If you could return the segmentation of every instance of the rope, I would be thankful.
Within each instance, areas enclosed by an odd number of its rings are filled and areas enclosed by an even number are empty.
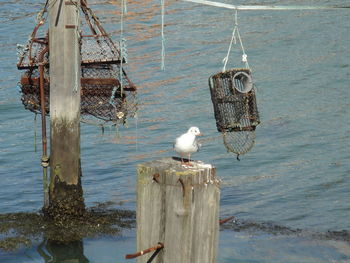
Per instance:
[[[123,75],[123,61],[125,56],[126,58],[126,48],[125,39],[123,38],[124,20],[124,15],[127,11],[127,9],[126,0],[121,0],[121,4],[120,7],[121,11],[120,16],[120,30],[119,49],[120,54],[119,57],[120,61],[119,70],[119,75],[120,91],[120,95],[122,98],[124,92]],[[115,111],[117,108],[114,102],[113,101],[117,87],[114,87],[110,98],[109,103],[114,107]]]
[[[124,57],[123,38],[124,17],[124,12],[126,12],[127,11],[126,6],[126,0],[121,0],[121,6],[120,25],[120,45],[119,43],[120,51],[120,67],[119,71],[120,77],[120,82],[121,96],[123,93],[123,61]]]
[[[75,5],[76,9],[76,13],[75,34],[76,40],[74,41],[75,45],[74,50],[75,61],[79,62],[77,63],[75,63],[75,77],[74,90],[73,88],[74,93],[77,93],[80,85],[80,74],[81,74],[78,69],[80,69],[80,53],[79,42],[80,36],[79,30],[80,18],[80,14],[78,5]]]
[[[250,68],[248,62],[247,57],[247,53],[246,55],[245,51],[241,37],[239,31],[238,26],[237,28],[237,34],[241,47],[243,53],[242,56],[242,62],[244,62],[246,66],[246,68],[250,69],[248,68]]]
[[[161,70],[164,70],[165,68],[165,44],[164,29],[164,25],[165,7],[165,0],[161,0],[161,47],[162,45],[161,54]]]
[[[134,116],[135,120],[135,130],[136,134],[135,139],[136,140],[135,145],[135,150],[137,155],[138,151],[138,116],[137,111]]]
[[[235,10],[234,21],[234,28],[232,32],[232,35],[229,47],[226,55],[223,60],[224,65],[222,71],[225,72],[229,57],[232,47],[232,45],[237,43],[236,36],[236,34],[239,41],[242,52],[242,62],[244,62],[247,69],[248,68],[249,70],[249,63],[248,65],[247,55],[245,52],[245,48],[244,48],[242,39],[240,34],[239,31],[238,25],[237,10]]]
[[[223,72],[226,71],[226,67],[228,60],[230,52],[232,47],[233,42],[233,40],[236,45],[236,42],[235,33],[237,29],[236,25],[233,30],[231,39],[227,54],[224,58],[223,60],[224,66],[223,65],[223,70],[222,70]]]
[[[126,0],[124,0],[123,3],[123,11],[125,15],[127,12],[127,4]]]
[[[211,1],[203,0],[184,0],[182,1],[197,3],[216,7],[220,7],[230,9],[239,10],[243,10],[247,11],[252,10],[321,10],[340,9],[346,9],[350,8],[350,6],[292,6],[264,5],[234,5]]]

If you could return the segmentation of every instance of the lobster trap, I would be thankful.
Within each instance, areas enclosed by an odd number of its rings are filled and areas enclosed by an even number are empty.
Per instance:
[[[223,72],[217,73],[209,78],[209,84],[216,122],[217,130],[223,134],[224,145],[228,151],[236,153],[238,155],[246,153],[253,147],[255,140],[255,128],[260,122],[255,93],[250,69],[246,68],[234,68]]]
[[[120,122],[124,123],[127,117],[132,117],[136,114],[137,108],[136,92],[137,88],[128,77],[123,67],[123,63],[127,63],[127,57],[125,45],[122,39],[117,46],[102,26],[98,18],[87,5],[86,0],[80,0],[80,7],[85,19],[81,25],[80,39],[79,48],[80,52],[79,56],[81,60],[81,71],[79,75],[81,76],[81,115],[82,121],[93,118],[104,122],[111,121],[115,123]],[[49,58],[49,37],[47,33],[42,37],[37,37],[38,31],[44,28],[45,20],[43,16],[47,11],[45,7],[38,22],[31,35],[26,46],[19,46],[19,61],[16,68],[25,71],[20,80],[21,99],[25,108],[35,113],[42,113],[41,101],[45,104],[45,114],[49,114],[50,79],[49,72],[50,59]],[[41,84],[43,87],[43,95],[41,98],[40,89]]]

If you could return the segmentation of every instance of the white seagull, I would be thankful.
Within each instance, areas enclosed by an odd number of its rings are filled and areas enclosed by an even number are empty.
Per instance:
[[[174,150],[181,155],[181,163],[184,164],[183,156],[186,155],[188,156],[188,163],[189,165],[191,154],[198,151],[201,146],[196,140],[196,136],[202,136],[198,127],[190,127],[187,132],[176,138],[174,145]]]

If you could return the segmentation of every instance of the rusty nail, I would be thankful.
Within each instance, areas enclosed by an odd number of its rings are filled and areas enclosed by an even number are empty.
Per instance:
[[[133,254],[128,254],[124,257],[127,259],[132,259],[143,255],[156,250],[160,250],[160,249],[164,248],[164,247],[163,243],[159,242],[158,243],[157,245],[152,247],[138,252]]]
[[[160,175],[161,174],[157,173],[153,175],[153,180],[155,181],[159,184],[160,183],[159,179]]]
[[[180,183],[182,187],[183,193],[183,198],[185,195],[185,186],[183,181],[180,177],[178,181],[180,182]]]
[[[229,221],[234,219],[236,217],[232,216],[230,217],[229,217],[225,219],[219,220],[219,224],[221,225]]]

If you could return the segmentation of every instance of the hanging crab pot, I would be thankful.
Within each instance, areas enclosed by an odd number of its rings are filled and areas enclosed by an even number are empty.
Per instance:
[[[234,68],[223,72],[217,73],[209,78],[209,84],[216,122],[217,130],[223,133],[225,146],[228,151],[238,154],[243,154],[249,151],[252,147],[255,141],[255,128],[260,122],[257,106],[255,92],[252,79],[251,70],[247,68]]]
[[[209,78],[209,83],[217,128],[219,132],[246,131],[253,131],[260,121],[256,102],[255,91],[254,91],[250,69],[239,69],[235,68],[224,72],[217,73]]]
[[[81,29],[80,54],[78,54],[81,59],[81,70],[80,74],[81,78],[81,114],[83,119],[91,116],[100,120],[116,122],[122,120],[124,122],[127,116],[132,116],[137,112],[136,91],[136,87],[128,77],[123,67],[123,63],[126,63],[126,52],[122,40],[120,46],[116,46],[85,1],[81,1],[81,9],[85,17]],[[34,29],[27,44],[20,52],[19,61],[17,65],[18,69],[26,71],[21,78],[20,85],[22,96],[22,102],[27,109],[35,113],[41,113],[40,84],[40,74],[39,69],[40,65],[44,65],[43,76],[45,104],[45,113],[49,115],[49,88],[50,84],[49,71],[49,54],[48,50],[49,42],[49,37],[40,38],[36,37],[39,28],[44,24],[44,20],[41,20]]]

